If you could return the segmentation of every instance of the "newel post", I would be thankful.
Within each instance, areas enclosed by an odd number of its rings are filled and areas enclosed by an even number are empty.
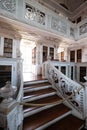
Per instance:
[[[0,96],[4,98],[2,102],[0,104],[0,129],[9,130],[22,130],[23,114],[21,106],[17,102],[13,97],[13,96],[17,90],[17,87],[16,86],[12,86],[9,81],[8,81],[4,87],[0,88]]]
[[[86,81],[84,84],[84,113],[85,121],[84,130],[87,130],[87,77],[86,75],[84,78]]]

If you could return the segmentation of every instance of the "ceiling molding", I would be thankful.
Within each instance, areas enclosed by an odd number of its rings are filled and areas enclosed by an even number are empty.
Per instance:
[[[52,0],[38,0],[38,2],[44,6],[45,6],[55,12],[58,13],[60,12],[61,13],[65,16],[71,19],[74,19],[76,17],[82,12],[86,9],[87,9],[87,1],[86,1],[82,4],[76,9],[72,12],[71,11],[64,8],[56,1]]]
[[[73,19],[77,16],[82,12],[87,9],[87,1],[85,2],[81,5],[79,6],[81,7],[79,7],[71,13],[71,18]]]

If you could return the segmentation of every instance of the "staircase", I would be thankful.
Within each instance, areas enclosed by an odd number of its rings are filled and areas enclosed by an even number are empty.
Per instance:
[[[24,114],[23,130],[79,130],[79,128],[81,128],[84,122],[83,120],[79,119],[71,114],[72,112],[73,111],[62,103],[56,103],[58,104],[53,104],[42,106],[24,106],[23,110]],[[57,102],[61,100],[61,99],[57,94],[56,90],[53,89],[51,85],[48,81],[49,80],[35,80],[37,81],[26,82],[24,85],[24,94],[23,101],[26,103],[40,104],[49,103]]]

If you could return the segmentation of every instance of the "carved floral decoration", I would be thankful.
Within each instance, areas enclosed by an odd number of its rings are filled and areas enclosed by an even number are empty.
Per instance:
[[[0,8],[8,11],[12,13],[14,13],[16,10],[16,0],[0,0]]]
[[[45,25],[45,13],[41,11],[30,5],[26,4],[26,9],[25,18],[29,20],[34,21],[43,25]]]
[[[87,33],[87,23],[86,23],[82,25],[81,25],[79,29],[80,29],[80,35]]]
[[[52,29],[62,33],[65,34],[67,34],[67,24],[63,21],[59,19],[52,17],[51,23],[51,27]]]

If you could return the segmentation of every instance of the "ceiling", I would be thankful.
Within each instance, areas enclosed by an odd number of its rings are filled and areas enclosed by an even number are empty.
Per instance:
[[[75,10],[81,6],[81,5],[87,1],[87,0],[37,0],[38,2],[47,6],[47,5],[51,5],[49,6],[55,7],[56,11],[58,6],[58,5],[67,10],[71,12],[75,11]]]
[[[48,8],[56,13],[69,18],[71,21],[74,21],[75,18],[78,17],[79,14],[84,12],[84,9],[86,12],[87,8],[87,0],[34,0],[37,1],[44,6]]]

